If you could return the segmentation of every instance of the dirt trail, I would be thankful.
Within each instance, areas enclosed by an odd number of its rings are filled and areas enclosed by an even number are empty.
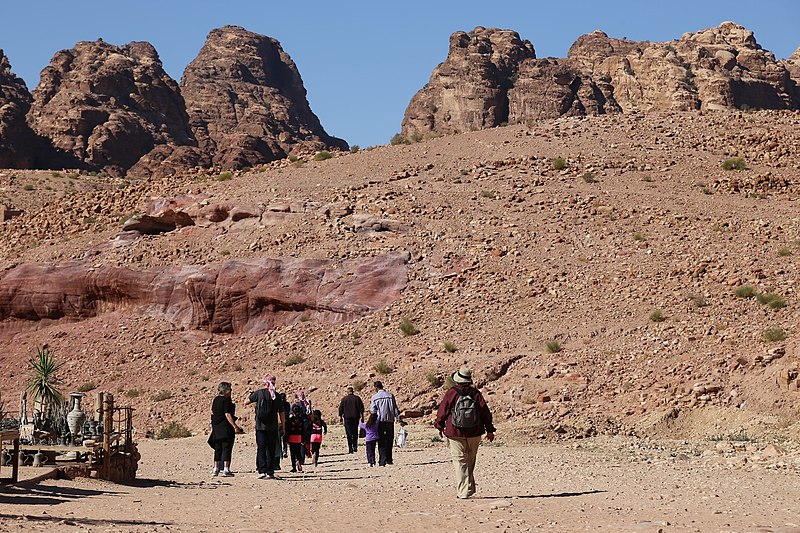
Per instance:
[[[347,454],[342,428],[333,426],[325,444],[320,465],[299,475],[281,471],[278,480],[258,480],[253,467],[254,435],[240,436],[234,451],[234,478],[212,478],[208,475],[211,454],[203,436],[167,441],[143,441],[139,478],[133,485],[118,485],[92,480],[49,480],[30,487],[0,488],[0,531],[240,531],[257,532],[356,531],[516,531],[769,532],[800,532],[800,512],[798,508],[800,459],[796,449],[777,459],[753,453],[722,453],[717,443],[656,442],[627,439],[591,439],[572,443],[522,447],[504,444],[483,446],[478,459],[478,495],[467,502],[455,498],[449,457],[444,443],[431,442],[435,431],[412,425],[408,448],[396,451],[395,464],[385,468],[366,466],[362,446],[357,456]]]

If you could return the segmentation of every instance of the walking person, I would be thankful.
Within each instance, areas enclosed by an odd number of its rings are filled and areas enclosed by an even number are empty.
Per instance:
[[[221,472],[224,477],[230,477],[234,476],[230,469],[232,457],[232,450],[235,439],[235,435],[243,433],[243,429],[236,424],[235,405],[231,400],[232,388],[230,382],[220,382],[218,386],[218,394],[212,402],[211,433],[207,442],[214,450],[214,465],[211,476],[217,477]]]
[[[364,422],[364,405],[362,399],[356,395],[352,386],[347,386],[347,393],[341,400],[339,406],[339,416],[342,421],[346,434],[348,445],[348,453],[357,453],[358,433],[359,422]]]
[[[370,404],[370,413],[378,415],[378,462],[380,466],[384,466],[393,464],[393,459],[392,455],[394,434],[394,423],[396,419],[400,423],[400,413],[394,395],[384,390],[383,384],[379,381],[374,381],[375,394],[371,397]]]
[[[378,441],[378,415],[371,413],[365,422],[359,423],[359,428],[364,430],[366,455],[367,461],[370,467],[374,467],[376,463],[375,456],[376,445]]]
[[[318,463],[321,446],[323,438],[323,434],[327,434],[327,425],[322,418],[321,410],[314,410],[313,412],[310,433],[310,440],[313,464],[316,467]]]
[[[473,385],[471,369],[465,366],[452,374],[452,379],[455,385],[448,390],[438,408],[435,425],[442,437],[446,435],[454,467],[458,498],[465,499],[475,494],[476,490],[474,475],[477,453],[483,434],[486,433],[486,440],[492,442],[495,437],[495,428],[492,422],[492,415],[481,393]]]
[[[264,387],[250,394],[244,405],[255,404],[255,429],[257,449],[256,454],[256,466],[259,479],[269,478],[274,479],[275,469],[280,467],[275,455],[279,445],[280,436],[283,431],[284,422],[282,405],[274,386],[275,377],[267,374],[263,380]]]
[[[309,441],[310,426],[310,422],[301,405],[297,404],[292,406],[292,413],[287,425],[287,438],[289,446],[292,464],[291,472],[302,472],[306,454],[304,443]]]

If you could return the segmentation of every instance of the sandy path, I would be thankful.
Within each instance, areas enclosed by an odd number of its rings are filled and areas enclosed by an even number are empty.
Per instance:
[[[343,452],[346,446],[341,427],[334,427],[326,440],[321,465],[302,474],[279,473],[279,480],[257,480],[252,466],[255,446],[252,433],[240,438],[234,451],[234,478],[209,478],[210,451],[202,436],[170,441],[146,441],[139,444],[143,456],[136,484],[128,486],[84,479],[45,481],[28,489],[0,487],[0,531],[39,530],[72,531],[430,531],[641,531],[800,532],[800,479],[796,457],[769,466],[714,454],[682,456],[669,448],[630,440],[593,440],[575,444],[520,447],[506,445],[484,446],[478,458],[478,497],[468,501],[456,500],[451,478],[451,466],[445,444],[430,442],[435,432],[413,426],[408,448],[396,452],[394,466],[370,468],[364,463],[362,447],[357,457]]]

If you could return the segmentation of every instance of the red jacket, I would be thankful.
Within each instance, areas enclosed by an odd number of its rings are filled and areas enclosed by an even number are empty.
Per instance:
[[[436,420],[434,426],[443,432],[449,438],[455,438],[478,437],[486,432],[495,433],[495,428],[492,423],[492,415],[481,393],[475,387],[460,385],[455,385],[448,390],[438,408]],[[469,387],[471,390],[471,395],[478,406],[481,423],[477,426],[473,428],[458,428],[453,426],[451,414],[460,393]]]

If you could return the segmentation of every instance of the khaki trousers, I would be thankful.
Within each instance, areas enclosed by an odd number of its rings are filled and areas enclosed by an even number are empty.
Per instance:
[[[449,447],[454,467],[458,498],[468,498],[474,494],[476,490],[476,486],[474,476],[474,471],[478,448],[481,441],[481,436],[476,437],[458,438],[448,438]]]

